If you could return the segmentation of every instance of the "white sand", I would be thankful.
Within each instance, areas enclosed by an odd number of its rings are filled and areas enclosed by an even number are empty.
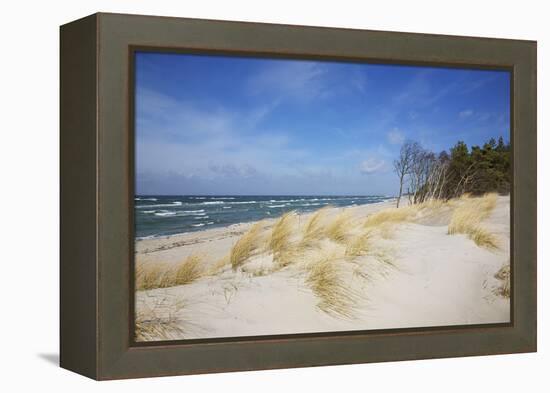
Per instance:
[[[493,276],[501,267],[509,262],[509,197],[499,197],[496,207],[483,225],[499,238],[500,250],[490,251],[477,245],[465,235],[447,235],[447,225],[452,211],[441,210],[409,223],[398,224],[389,238],[375,238],[377,249],[391,261],[391,266],[371,256],[357,258],[353,263],[342,263],[342,276],[352,292],[356,295],[352,318],[330,315],[317,307],[320,300],[306,282],[307,277],[302,264],[296,264],[266,275],[255,275],[261,268],[271,263],[271,257],[259,255],[251,259],[235,272],[229,266],[216,275],[201,278],[190,284],[169,288],[138,291],[136,299],[137,311],[154,309],[160,317],[170,312],[181,331],[174,333],[170,338],[206,338],[377,329],[509,322],[509,300],[496,294],[495,289],[502,283]],[[227,254],[238,238],[252,224],[241,224],[230,227],[137,242],[137,259],[140,264],[158,261],[175,262],[191,254],[203,254],[207,260],[212,262]],[[373,212],[388,207],[389,203],[345,208],[359,222]],[[343,209],[333,209],[332,216]],[[308,218],[300,217],[301,225]],[[177,303],[181,308],[172,307]]]

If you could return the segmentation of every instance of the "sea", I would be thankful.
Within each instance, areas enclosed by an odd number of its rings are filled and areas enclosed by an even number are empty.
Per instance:
[[[377,195],[355,196],[241,196],[222,195],[210,196],[205,195],[163,196],[140,195],[135,197],[135,230],[137,239],[152,238],[197,231],[240,223],[256,221],[267,218],[275,218],[289,211],[295,211],[299,213],[311,212],[328,205],[335,207],[341,207],[363,205],[384,202],[395,197]]]

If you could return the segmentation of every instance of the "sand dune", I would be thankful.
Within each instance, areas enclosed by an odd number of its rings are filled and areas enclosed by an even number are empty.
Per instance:
[[[475,229],[485,231],[496,239],[497,248],[476,242],[470,231],[450,231],[449,224],[469,201],[465,199],[394,209],[392,202],[343,208],[328,208],[321,212],[237,225],[156,239],[139,240],[136,244],[136,263],[143,272],[163,271],[172,274],[176,269],[193,275],[180,279],[186,284],[174,286],[173,280],[163,287],[141,290],[136,293],[136,309],[141,340],[208,338],[432,326],[509,322],[509,301],[504,290],[506,277],[502,270],[509,262],[509,197],[494,197],[485,215],[475,223]],[[232,252],[248,235],[250,243],[236,264],[232,262]],[[193,260],[193,265],[180,269],[185,260]]]

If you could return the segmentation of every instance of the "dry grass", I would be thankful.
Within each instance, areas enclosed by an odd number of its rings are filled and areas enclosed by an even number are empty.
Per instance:
[[[419,206],[406,206],[408,207],[394,208],[389,208],[373,214],[369,216],[365,222],[364,226],[368,228],[370,227],[374,228],[386,224],[394,224],[408,221],[413,220],[418,210]]]
[[[251,257],[252,253],[257,249],[261,231],[263,227],[263,222],[261,221],[253,225],[235,244],[232,248],[229,257],[231,265],[234,270],[243,264],[247,259]]]
[[[146,290],[158,288],[164,288],[188,284],[201,277],[204,273],[203,262],[202,258],[196,255],[191,255],[179,263],[175,264],[160,263],[137,264],[136,269],[136,290]]]
[[[348,211],[344,210],[344,211],[337,215],[334,219],[328,226],[326,229],[326,236],[330,239],[338,243],[343,243],[347,240],[348,236],[348,232],[351,224],[351,219]]]
[[[274,268],[273,271],[277,271],[278,270],[286,267],[293,263],[294,263],[302,259],[304,255],[302,251],[295,246],[289,246],[288,248],[284,249],[276,254],[273,255]]]
[[[479,246],[491,249],[495,249],[499,248],[498,242],[497,238],[481,226],[481,222],[489,216],[496,205],[497,198],[497,194],[487,194],[476,199],[470,196],[462,196],[460,199],[463,203],[455,209],[448,227],[448,234],[465,234]]]
[[[478,246],[493,250],[496,250],[500,248],[499,243],[497,237],[489,232],[485,229],[480,226],[472,227],[467,234]]]
[[[282,215],[280,219],[275,223],[272,230],[271,237],[269,243],[269,247],[275,256],[276,255],[284,251],[288,247],[291,235],[292,235],[292,225],[294,220],[295,212],[291,211],[293,212],[288,212]]]
[[[448,201],[440,200],[442,199],[429,199],[429,200],[422,202],[419,206],[420,209],[426,209],[435,210],[440,209],[444,207],[448,204]]]
[[[135,284],[136,290],[144,290],[167,287],[170,280],[169,273],[170,267],[167,263],[137,263],[135,271]]]
[[[162,299],[152,307],[143,305],[136,311],[135,326],[135,337],[136,341],[174,340],[183,338],[184,332],[182,327],[183,323],[178,314],[184,306],[183,302],[167,302],[167,299]]]
[[[278,268],[282,268],[288,266],[297,257],[299,253],[298,249],[291,244],[292,229],[294,223],[295,211],[284,213],[281,217],[275,224],[272,231],[268,246],[273,254],[273,260],[277,267]]]
[[[370,247],[369,240],[372,235],[370,231],[368,231],[355,236],[348,241],[346,245],[345,256],[348,257],[356,257],[364,255],[369,251]]]
[[[322,238],[325,232],[325,228],[321,224],[326,214],[327,207],[323,207],[325,208],[320,209],[311,216],[307,222],[304,227],[303,237],[300,243],[300,247],[303,248],[311,246],[314,242]]]
[[[321,256],[318,260],[311,262],[308,266],[308,275],[305,282],[310,286],[314,293],[320,300],[317,307],[324,312],[337,317],[352,318],[354,305],[356,300],[349,288],[347,283],[342,279],[336,255]]]
[[[174,284],[173,286],[189,284],[202,276],[204,272],[204,269],[202,264],[202,260],[199,256],[191,255],[185,259],[182,263],[176,265],[174,269]]]
[[[206,275],[210,276],[215,275],[221,272],[224,268],[230,264],[230,257],[229,255],[225,255],[225,256],[216,261],[213,265],[210,266],[205,274]]]
[[[510,294],[511,290],[510,285],[510,265],[506,264],[496,273],[494,277],[502,282],[501,285],[494,289],[496,294],[505,298],[510,298]]]

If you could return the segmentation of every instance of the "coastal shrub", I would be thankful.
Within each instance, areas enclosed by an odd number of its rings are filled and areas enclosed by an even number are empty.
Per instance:
[[[262,221],[261,221],[254,224],[235,244],[232,248],[230,252],[230,261],[231,265],[234,270],[243,264],[247,259],[251,257],[252,253],[257,249],[261,231],[264,225]]]

